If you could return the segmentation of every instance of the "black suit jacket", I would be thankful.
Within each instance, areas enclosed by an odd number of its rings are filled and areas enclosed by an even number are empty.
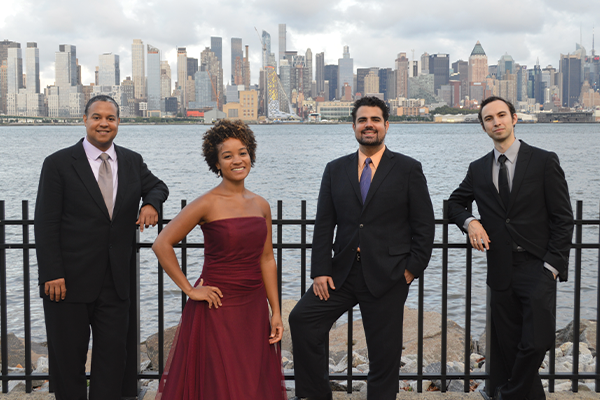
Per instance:
[[[82,145],[83,139],[75,145],[61,150],[47,157],[42,168],[36,204],[34,226],[39,275],[40,296],[44,297],[44,284],[48,281],[64,277],[67,290],[65,302],[91,302],[99,295],[107,268],[111,268],[115,288],[120,298],[127,299],[129,295],[129,270],[135,242],[135,234],[140,198],[144,199],[142,205],[151,204],[157,211],[168,195],[167,186],[149,171],[141,156],[133,151],[115,145],[118,164],[118,189],[111,222],[108,211]]]
[[[407,269],[418,278],[427,266],[431,255],[435,229],[433,209],[421,164],[412,158],[393,152],[386,148],[373,179],[364,206],[361,198],[358,176],[358,152],[339,158],[327,164],[323,176],[319,195],[313,239],[311,263],[311,277],[331,276],[337,289],[341,287],[352,267],[357,249],[360,244],[363,273],[367,287],[374,296],[380,297],[400,279],[404,279],[404,270]]]
[[[567,184],[564,174],[556,154],[531,146],[522,141],[517,158],[508,208],[505,208],[492,179],[493,151],[470,164],[466,178],[449,198],[449,218],[463,230],[464,221],[473,215],[465,209],[475,200],[481,218],[481,222],[491,240],[487,254],[488,273],[486,282],[493,290],[504,290],[510,285],[513,248],[513,242],[521,246],[527,251],[557,269],[561,282],[568,279],[568,260],[573,228],[573,218]]]

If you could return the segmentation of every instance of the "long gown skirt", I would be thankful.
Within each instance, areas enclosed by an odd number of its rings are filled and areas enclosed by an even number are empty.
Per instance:
[[[188,300],[183,312],[159,387],[156,400],[236,400],[240,399],[255,400],[285,399],[286,395],[281,366],[279,344],[269,345],[270,326],[268,305],[260,265],[260,260],[267,234],[266,221],[260,217],[245,217],[218,220],[202,225],[205,244],[205,261],[202,273],[196,285],[204,278],[204,285],[217,286],[223,292],[222,307],[208,309],[208,302]]]

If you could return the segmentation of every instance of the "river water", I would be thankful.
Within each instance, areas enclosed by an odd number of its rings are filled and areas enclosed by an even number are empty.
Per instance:
[[[282,200],[284,218],[300,218],[300,200],[307,200],[307,218],[314,218],[321,176],[326,162],[356,150],[357,146],[350,124],[334,125],[288,125],[252,126],[258,141],[257,162],[246,182],[247,188],[265,197],[270,203],[275,217],[277,200]],[[385,143],[392,150],[404,153],[422,162],[437,218],[442,218],[442,203],[464,178],[469,163],[492,149],[492,142],[477,124],[391,124]],[[209,126],[169,126],[121,125],[115,143],[142,153],[150,169],[169,186],[170,196],[164,207],[165,218],[172,218],[180,208],[182,199],[193,200],[220,182],[208,169],[201,155],[201,135]],[[0,127],[0,200],[6,200],[6,219],[21,219],[21,200],[30,200],[29,211],[32,219],[41,165],[45,157],[57,150],[72,145],[86,133],[82,126],[11,127]],[[568,182],[573,209],[577,200],[584,201],[584,218],[598,218],[600,191],[600,124],[523,124],[516,127],[517,137],[532,145],[554,151],[558,154]],[[157,262],[151,250],[143,249],[141,253],[141,340],[157,331]],[[7,278],[8,330],[23,338],[23,250],[7,250]],[[448,316],[464,327],[465,281],[464,250],[450,250],[449,255]],[[598,250],[583,250],[582,293],[581,317],[595,319],[598,266]],[[485,256],[477,252],[473,259],[472,320],[474,337],[478,337],[485,327]],[[441,311],[441,250],[436,248],[423,279],[425,286],[424,301],[428,311]],[[299,299],[300,294],[300,250],[285,250],[283,261],[283,298]],[[45,341],[42,304],[37,294],[37,267],[35,252],[31,250],[31,307],[33,340]],[[573,318],[574,256],[572,251],[569,282],[559,284],[557,326],[564,327]],[[180,315],[180,292],[165,274],[165,326],[176,325]],[[188,261],[188,275],[192,283],[202,271],[203,249],[189,250]],[[299,242],[299,227],[283,227],[283,242]],[[21,227],[7,226],[7,243],[22,242]],[[598,227],[584,227],[584,242],[598,242]],[[456,227],[450,227],[450,241],[460,242],[465,239]],[[156,227],[141,234],[142,241],[152,242],[156,235]],[[417,290],[414,284],[406,304],[417,307]],[[203,240],[201,230],[197,227],[189,237],[188,242]],[[435,241],[441,242],[441,229],[437,229]],[[312,240],[310,227],[308,241]],[[32,227],[29,236],[34,237]]]

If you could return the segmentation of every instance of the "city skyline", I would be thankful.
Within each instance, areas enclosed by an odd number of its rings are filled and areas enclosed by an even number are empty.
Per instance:
[[[22,43],[38,42],[41,87],[54,84],[54,56],[60,44],[75,45],[82,70],[82,83],[87,84],[94,81],[94,73],[100,54],[111,53],[120,56],[121,79],[132,75],[132,41],[137,38],[161,50],[162,60],[167,60],[172,68],[176,67],[177,47],[186,47],[188,56],[198,58],[203,48],[211,46],[211,37],[222,37],[222,44],[224,85],[229,83],[232,72],[228,58],[231,53],[231,38],[241,38],[243,46],[249,45],[251,81],[256,84],[262,63],[261,45],[255,29],[268,31],[271,36],[271,52],[277,54],[279,47],[279,24],[286,24],[286,49],[304,53],[309,47],[314,55],[324,51],[324,64],[335,64],[343,55],[343,46],[349,46],[355,69],[372,67],[393,68],[398,53],[405,52],[410,60],[419,58],[422,53],[448,53],[452,61],[467,60],[476,42],[480,41],[488,56],[489,64],[495,64],[507,52],[516,62],[532,68],[538,58],[541,66],[552,65],[558,68],[560,55],[575,51],[575,43],[581,42],[589,54],[592,49],[592,33],[595,22],[594,15],[600,15],[600,5],[576,0],[566,4],[553,0],[542,0],[526,2],[506,1],[499,7],[488,4],[451,3],[434,0],[425,8],[415,4],[398,5],[387,1],[365,6],[353,1],[326,4],[310,1],[297,5],[284,5],[267,0],[249,5],[225,1],[214,7],[202,6],[192,1],[179,1],[176,7],[168,8],[128,1],[113,3],[63,1],[59,4],[42,3],[26,0],[13,7],[6,7],[0,18],[0,38]],[[105,14],[98,17],[100,3]]]

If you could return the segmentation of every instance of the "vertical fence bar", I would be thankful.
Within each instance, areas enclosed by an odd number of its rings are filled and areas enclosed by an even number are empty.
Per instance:
[[[181,240],[181,268],[183,273],[187,278],[187,235]],[[181,295],[181,307],[182,313],[185,306],[187,299],[186,295],[182,290]],[[187,202],[184,198],[181,202],[181,210],[186,206]]]
[[[347,349],[348,353],[347,372],[347,393],[350,394],[352,393],[352,385],[353,373],[352,369],[353,363],[353,307],[350,307],[348,311],[348,344]]]
[[[135,232],[136,247],[129,261],[130,273],[130,290],[129,321],[126,342],[126,365],[121,390],[121,399],[136,399],[140,391],[140,380],[138,379],[140,372],[140,327],[141,323],[140,304],[140,248],[138,244],[140,243],[140,232],[137,228]]]
[[[596,370],[595,389],[596,393],[600,393],[600,358],[599,354],[600,344],[600,334],[598,334],[598,330],[596,330]],[[600,246],[598,249],[598,256],[597,279],[597,286],[596,284],[597,292],[597,298],[596,317],[597,325],[600,321]],[[598,242],[600,245],[600,220],[599,223],[599,233]],[[600,212],[599,217],[600,219]]]
[[[575,255],[575,271],[574,304],[573,337],[573,374],[577,375],[579,368],[579,346],[580,312],[581,271],[582,251],[581,245],[576,250]],[[576,244],[580,245],[582,244],[582,201],[578,199],[576,207],[576,219],[577,219],[575,227],[576,231]],[[572,392],[578,392],[578,379],[574,378],[572,380]]]
[[[279,303],[282,304],[282,268],[283,270],[282,261],[282,231],[283,225],[282,221],[283,217],[282,206],[282,201],[278,199],[277,206],[277,273],[278,287]]]
[[[301,205],[301,267],[301,296],[303,296],[306,290],[306,256],[307,250],[306,248],[307,240],[306,236],[307,232],[307,227],[306,204],[306,200],[302,200]]]
[[[556,354],[555,350],[556,344],[554,343],[549,353],[549,372],[551,375],[555,374],[555,362]],[[555,380],[554,378],[550,378],[548,384],[548,390],[551,394],[554,392]],[[552,305],[555,317],[556,316],[557,306],[556,297],[553,305]],[[553,332],[556,332],[556,317],[552,324],[553,328]]]
[[[472,306],[471,302],[472,282],[472,247],[467,243],[466,256],[465,297],[465,332],[464,369],[465,376],[464,385],[464,391],[465,393],[470,391],[470,367],[471,345],[471,311]],[[444,205],[444,226],[448,227],[447,212],[447,204],[445,200]]]
[[[6,276],[6,250],[4,246],[6,244],[5,221],[5,202],[0,199],[0,245],[2,245],[0,248],[0,300],[1,304],[0,311],[0,329],[2,376],[4,378],[8,376],[8,346],[7,339],[8,335],[7,328],[7,298],[6,291],[7,287]],[[2,379],[2,393],[8,393],[8,379]]]
[[[164,370],[164,272],[159,262],[157,263],[158,269],[158,294],[157,298],[158,304],[158,352],[159,370],[159,374],[161,377]],[[158,233],[162,231],[164,222],[163,219],[163,206],[161,203],[159,212]]]
[[[424,301],[423,297],[424,293],[424,288],[425,270],[418,281],[418,316],[417,327],[418,331],[417,356],[417,392],[422,393],[423,375],[423,350],[424,342],[423,338],[424,324]]]
[[[30,305],[30,261],[29,244],[28,201],[23,199],[22,204],[22,218],[23,222],[22,229],[23,245],[23,269],[24,315],[25,353],[25,372],[26,376],[30,377],[32,373],[31,350],[31,328]],[[32,393],[32,380],[26,380],[26,393]]]
[[[441,392],[446,393],[447,355],[447,320],[448,308],[447,304],[448,294],[448,224],[444,222],[442,228],[442,240],[443,244],[442,251],[442,293],[441,338]],[[444,201],[443,209],[444,217],[447,215],[447,202]]]

